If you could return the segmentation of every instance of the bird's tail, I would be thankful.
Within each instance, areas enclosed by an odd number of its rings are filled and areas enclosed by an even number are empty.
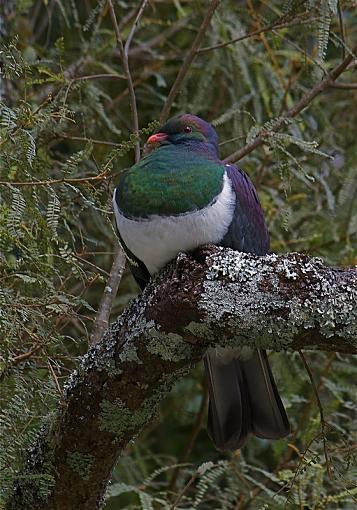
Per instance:
[[[204,358],[204,363],[209,385],[210,402],[208,416],[208,432],[217,448],[223,450],[233,450],[241,448],[250,432],[261,438],[278,439],[286,436],[290,430],[288,419],[277,389],[269,364],[265,350],[255,350],[253,356],[246,360],[234,358],[227,361],[216,355],[213,349],[207,352]]]

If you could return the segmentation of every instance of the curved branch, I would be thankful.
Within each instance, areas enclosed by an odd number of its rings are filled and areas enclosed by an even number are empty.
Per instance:
[[[19,479],[6,509],[87,510],[100,508],[107,483],[116,460],[129,441],[136,437],[155,415],[160,401],[179,377],[201,358],[209,345],[241,346],[245,345],[276,350],[323,349],[352,353],[357,352],[357,271],[353,269],[336,269],[327,267],[319,260],[299,254],[256,256],[210,246],[188,255],[182,254],[150,283],[142,295],[133,302],[111,327],[101,342],[94,346],[83,359],[79,368],[68,381],[58,415],[50,421],[30,453],[25,471]],[[53,477],[50,497],[46,500],[41,499],[44,475]],[[42,490],[34,481],[41,478]]]
[[[124,253],[121,247],[118,244],[115,248],[112,267],[101,298],[95,320],[93,330],[91,334],[91,345],[96,344],[103,336],[108,327],[110,315],[112,308],[114,298],[115,299],[123,273],[125,269],[125,265],[126,261]]]
[[[137,163],[140,159],[139,125],[136,98],[134,87],[129,65],[129,59],[128,54],[131,42],[141,16],[144,10],[148,0],[143,0],[138,13],[131,29],[127,40],[124,47],[123,43],[112,0],[108,0],[108,6],[115,33],[117,44],[122,61],[125,76],[127,81],[129,94],[129,99],[132,117],[132,123],[133,131],[137,138],[135,146],[135,160]]]
[[[241,41],[254,37],[263,33],[286,28],[293,26],[306,24],[310,23],[316,19],[306,17],[306,11],[300,15],[293,18],[287,14],[283,15],[273,22],[268,25],[262,27],[253,31],[244,34],[231,40],[207,47],[204,47],[197,50],[197,54],[202,54],[219,49],[221,49]]]
[[[177,95],[180,91],[181,86],[192,63],[197,54],[197,50],[207,30],[215,11],[220,4],[220,0],[211,0],[207,10],[206,14],[189,51],[186,56],[180,68],[177,76],[164,105],[160,117],[160,123],[163,123],[167,119],[174,101]]]
[[[306,108],[313,100],[318,95],[325,90],[333,86],[336,80],[349,66],[356,57],[354,56],[357,52],[357,45],[355,45],[347,57],[338,65],[328,73],[326,75],[322,81],[315,86],[308,92],[291,108],[283,115],[277,118],[272,126],[269,130],[262,128],[253,141],[247,144],[243,147],[230,155],[224,160],[227,162],[235,162],[241,159],[245,156],[264,143],[264,142],[273,132],[277,132],[285,125],[287,120],[296,116]]]

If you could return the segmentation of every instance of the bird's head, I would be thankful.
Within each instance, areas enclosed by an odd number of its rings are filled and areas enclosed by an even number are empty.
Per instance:
[[[157,145],[170,144],[176,145],[181,144],[211,153],[213,157],[218,157],[218,137],[216,132],[211,125],[199,117],[189,114],[181,114],[170,119],[153,134],[147,139],[147,144],[152,147]]]

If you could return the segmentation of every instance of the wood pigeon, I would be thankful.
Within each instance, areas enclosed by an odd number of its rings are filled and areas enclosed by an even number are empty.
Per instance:
[[[211,244],[228,247],[239,251],[261,255],[267,254],[269,250],[269,237],[263,214],[255,188],[245,173],[233,164],[226,164],[219,159],[218,136],[212,126],[200,118],[189,113],[172,117],[147,140],[150,151],[143,159],[122,174],[113,198],[114,211],[121,244],[128,257],[138,263],[130,268],[136,280],[143,290],[151,275],[157,272],[181,251],[191,251],[202,245]],[[250,433],[262,438],[279,439],[289,434],[289,423],[272,374],[265,351],[246,348],[242,351],[223,348],[210,348],[205,355],[204,364],[208,380],[210,401],[208,415],[208,432],[217,448],[223,450],[234,450],[241,447]]]

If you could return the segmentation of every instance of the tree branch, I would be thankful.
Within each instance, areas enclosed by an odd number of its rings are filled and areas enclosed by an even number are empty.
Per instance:
[[[101,298],[97,313],[93,330],[91,336],[91,344],[94,345],[102,338],[105,332],[108,327],[113,301],[117,293],[118,289],[125,267],[125,256],[123,251],[118,244],[115,249],[111,271]]]
[[[326,465],[326,469],[330,480],[333,480],[333,477],[329,458],[327,449],[326,432],[327,427],[327,423],[324,416],[324,412],[320,398],[313,376],[312,372],[302,351],[299,351],[300,356],[304,365],[305,369],[307,372],[311,383],[316,400],[317,405],[319,410],[320,416],[321,433],[323,444],[324,453]]]
[[[334,82],[329,85],[330,88],[342,89],[345,90],[350,90],[357,89],[357,83],[348,83],[338,82]]]
[[[67,178],[53,179],[33,181],[0,181],[0,186],[13,186],[17,187],[26,186],[46,186],[58,184],[77,184],[93,182],[100,181],[108,179],[108,171],[106,168],[104,171],[97,175],[80,178]]]
[[[332,86],[336,79],[344,72],[354,59],[357,51],[357,45],[356,45],[345,59],[331,71],[326,75],[324,79],[303,96],[298,102],[283,115],[277,118],[273,126],[269,130],[262,128],[253,141],[245,145],[244,147],[233,153],[224,160],[227,162],[235,162],[241,159],[263,143],[271,134],[280,130],[286,123],[287,119],[292,118],[299,114],[302,111],[312,102],[314,98],[326,89]]]
[[[193,42],[190,50],[187,54],[181,66],[175,81],[170,91],[163,108],[160,117],[160,122],[163,123],[167,118],[170,112],[173,103],[180,90],[183,81],[195,57],[196,57],[198,48],[204,36],[215,11],[220,3],[220,0],[212,0],[208,6],[206,15],[201,25]]]
[[[116,460],[129,441],[136,437],[155,415],[159,403],[173,385],[192,365],[200,360],[209,345],[246,346],[277,350],[319,349],[352,353],[357,352],[357,269],[335,269],[324,266],[321,261],[299,254],[256,256],[210,246],[188,255],[181,254],[149,284],[142,295],[135,300],[111,327],[101,342],[95,345],[84,357],[78,370],[69,378],[57,416],[49,420],[28,458],[25,470],[18,480],[11,500],[5,509],[72,510],[91,510],[100,508],[107,483]],[[40,479],[43,493],[43,475],[54,477],[49,498],[45,501],[36,480]]]
[[[293,18],[288,14],[286,14],[280,17],[272,23],[255,30],[247,33],[235,38],[228,41],[217,44],[212,46],[201,48],[197,50],[197,54],[202,54],[227,47],[228,46],[256,36],[269,31],[283,29],[288,27],[310,23],[316,20],[311,18],[306,17],[306,12],[300,15]]]
[[[135,162],[137,163],[140,159],[139,123],[138,116],[135,92],[129,65],[129,51],[132,40],[140,19],[149,0],[142,0],[141,4],[124,46],[123,44],[112,0],[108,0],[108,4],[117,42],[117,44],[122,61],[125,75],[127,80],[130,104],[132,116],[132,123],[133,131],[136,136],[135,149]],[[110,289],[108,292],[104,291],[96,318],[93,332],[91,336],[91,344],[97,343],[107,327],[113,302],[117,292],[125,266],[125,258],[122,250],[119,246],[115,252],[109,279],[105,289]]]
[[[122,61],[124,71],[127,81],[129,93],[129,98],[132,116],[132,121],[133,131],[137,138],[135,149],[135,160],[137,163],[140,159],[139,125],[136,99],[133,82],[130,70],[128,54],[130,46],[134,33],[148,0],[143,0],[142,2],[135,20],[133,24],[127,40],[124,47],[112,0],[108,0],[108,5],[116,37],[117,44]]]

